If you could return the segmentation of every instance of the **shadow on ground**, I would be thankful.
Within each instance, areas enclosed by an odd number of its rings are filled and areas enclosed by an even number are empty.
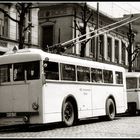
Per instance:
[[[43,131],[52,130],[60,128],[66,128],[63,123],[52,123],[50,124],[40,124],[30,125],[28,124],[24,125],[26,124],[22,125],[16,125],[6,126],[0,127],[0,131],[1,135],[3,133],[11,133],[26,132],[38,132]],[[78,121],[76,125],[77,126],[89,124],[99,123],[107,121],[104,117],[96,117],[98,118],[94,118],[86,119]],[[125,114],[119,114],[121,115],[117,115],[115,118],[115,120],[121,119],[121,117],[130,117],[132,116],[133,118],[133,115]],[[75,126],[71,126],[71,127],[75,127]],[[136,114],[135,116],[137,116]]]

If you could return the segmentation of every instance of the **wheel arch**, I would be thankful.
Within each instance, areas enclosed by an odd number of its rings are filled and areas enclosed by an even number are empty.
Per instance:
[[[78,119],[78,106],[77,102],[75,98],[72,94],[70,94],[66,96],[63,100],[61,110],[61,117],[63,114],[62,115],[63,111],[63,107],[66,102],[69,101],[73,104],[74,109],[76,116],[75,115],[76,118],[74,119]],[[62,116],[62,120],[63,122],[63,118]]]

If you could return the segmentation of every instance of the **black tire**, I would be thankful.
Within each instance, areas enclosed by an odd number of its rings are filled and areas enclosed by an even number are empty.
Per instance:
[[[128,103],[128,111],[130,115],[136,115],[136,103]]]
[[[137,110],[137,115],[140,115],[140,110]]]
[[[115,109],[115,105],[114,101],[110,98],[109,98],[106,103],[106,119],[109,120],[109,121],[114,119],[115,117],[115,113],[116,113]]]
[[[72,126],[75,122],[75,113],[73,104],[69,101],[66,101],[63,106],[62,118],[65,126]]]

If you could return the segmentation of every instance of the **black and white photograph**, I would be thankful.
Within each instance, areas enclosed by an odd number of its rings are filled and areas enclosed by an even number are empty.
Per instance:
[[[129,138],[140,138],[140,1],[1,1],[0,4],[0,139],[6,138],[10,139],[23,138],[32,138],[47,139],[51,138],[58,139],[72,139],[87,138],[91,139],[100,138],[118,139]]]

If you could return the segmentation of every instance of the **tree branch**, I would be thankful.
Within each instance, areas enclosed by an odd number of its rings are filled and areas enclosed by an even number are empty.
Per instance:
[[[20,16],[21,13],[19,9],[19,7],[17,3],[16,6],[15,6],[18,13]]]
[[[19,23],[19,21],[13,18],[9,15],[7,11],[6,11],[1,8],[0,7],[0,12],[1,12],[6,16],[15,22]]]
[[[136,48],[133,52],[132,55],[133,55],[138,52],[140,51],[140,48]]]
[[[29,24],[25,29],[24,27],[24,32],[28,30],[30,28],[35,27],[31,24]]]
[[[136,52],[132,60],[131,61],[131,62],[135,61],[135,60],[139,53],[139,52],[140,51]]]
[[[93,13],[90,13],[90,15],[87,20],[86,22],[88,23],[88,22],[93,15]]]
[[[81,32],[80,28],[79,27],[76,22],[76,20],[74,20],[76,26],[79,31]]]
[[[71,26],[70,25],[71,28],[75,29],[75,27]],[[76,30],[78,30],[77,27]]]

